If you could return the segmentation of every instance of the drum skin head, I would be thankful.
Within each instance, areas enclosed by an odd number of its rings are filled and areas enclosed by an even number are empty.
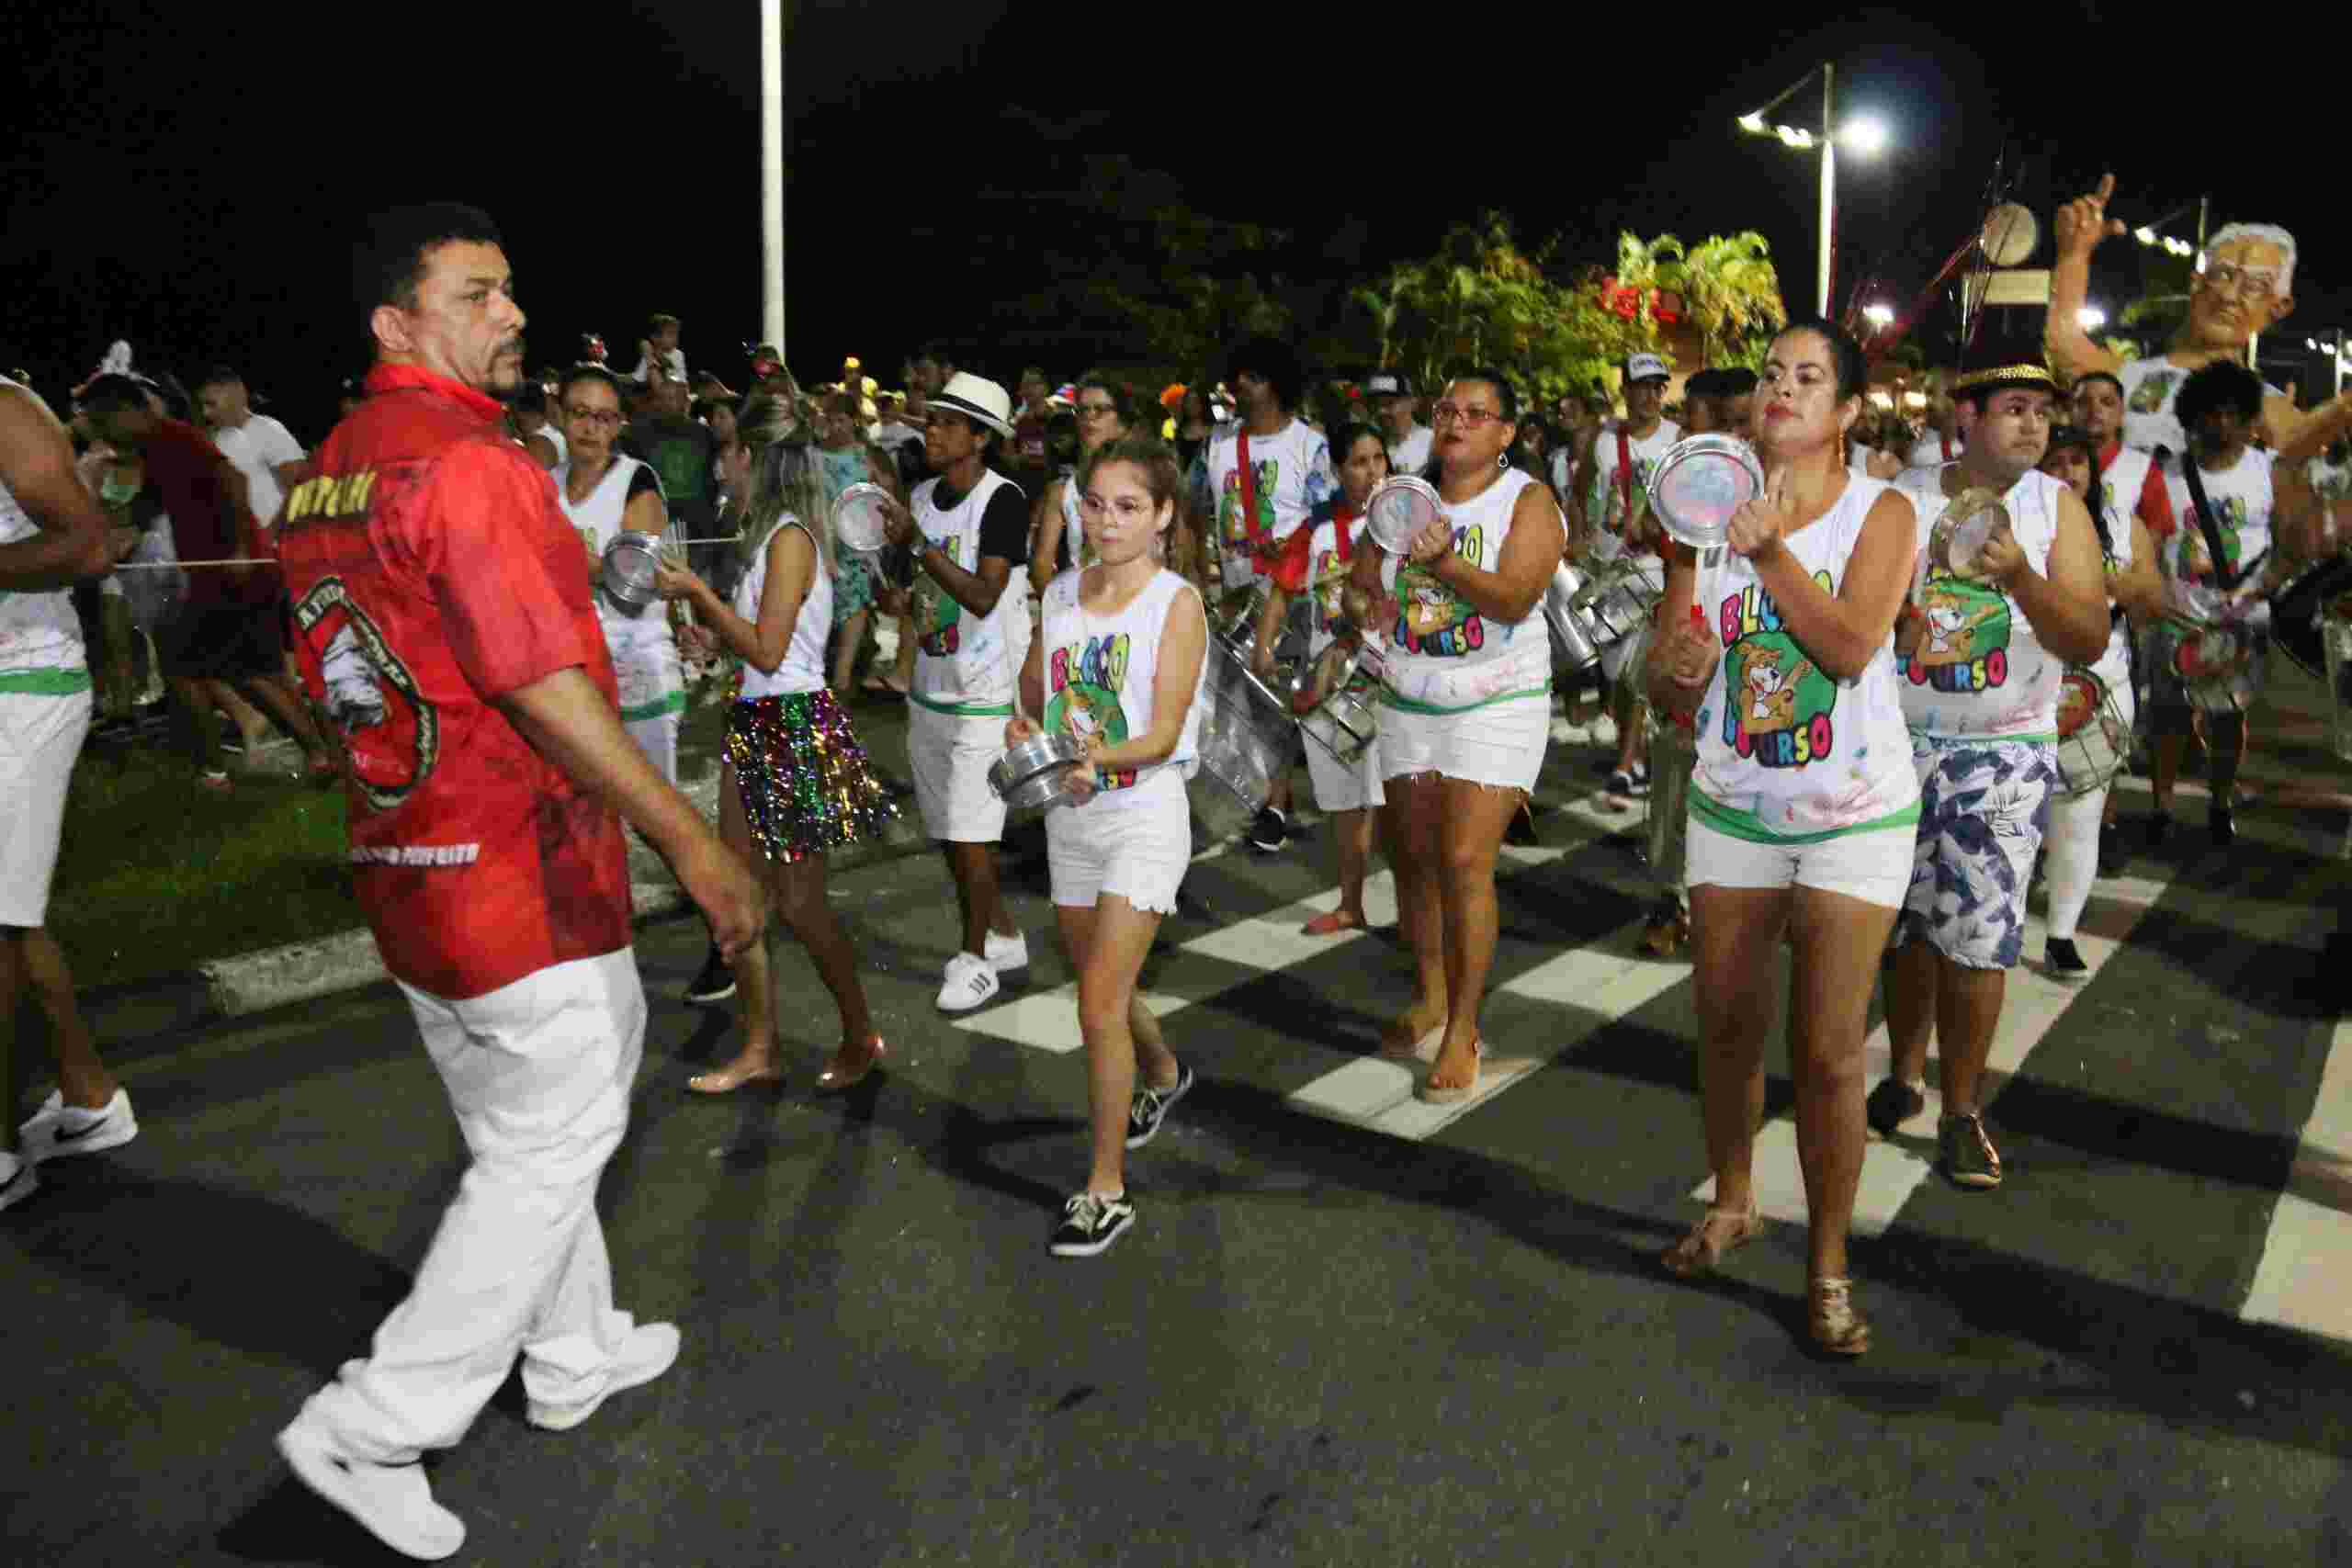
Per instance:
[[[1735,437],[1708,434],[1676,442],[1660,458],[1647,483],[1649,505],[1670,538],[1692,549],[1714,548],[1726,543],[1730,517],[1740,505],[1763,494],[1765,479],[1760,464],[1747,445]]]
[[[1438,497],[1434,488],[1417,477],[1400,476],[1385,480],[1368,496],[1365,509],[1367,531],[1383,549],[1395,556],[1408,551],[1412,539],[1440,516]]]

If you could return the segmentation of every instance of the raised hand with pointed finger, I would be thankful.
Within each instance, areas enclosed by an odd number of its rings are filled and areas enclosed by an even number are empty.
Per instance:
[[[2063,259],[2089,255],[2107,237],[2122,234],[2126,228],[2120,221],[2105,217],[2116,186],[2112,173],[2104,175],[2096,191],[2062,205],[2054,214],[2053,233],[2058,254]]]

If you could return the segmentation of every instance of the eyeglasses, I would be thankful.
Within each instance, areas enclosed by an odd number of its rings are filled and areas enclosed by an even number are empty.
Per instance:
[[[616,411],[588,410],[576,406],[566,406],[563,411],[566,420],[610,429],[618,429],[624,423],[623,415]]]
[[[2223,262],[2210,262],[2199,280],[2198,287],[2220,290],[2227,288],[2242,298],[2253,300],[2267,299],[2277,291],[2278,271],[2272,268],[2248,268]]]
[[[1467,428],[1476,429],[1490,422],[1501,422],[1505,417],[1498,412],[1473,407],[1466,407],[1442,401],[1436,404],[1432,411],[1433,422],[1438,423],[1458,422]]]

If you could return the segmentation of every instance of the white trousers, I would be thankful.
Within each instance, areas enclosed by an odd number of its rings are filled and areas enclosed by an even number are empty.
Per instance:
[[[674,786],[678,781],[677,750],[684,715],[673,711],[639,720],[624,720],[623,728],[663,778]]]
[[[2048,938],[2071,942],[2097,876],[2099,829],[2109,788],[2102,788],[2073,799],[2053,791],[2050,798],[2049,828],[2045,839],[2047,889]]]
[[[377,1329],[368,1358],[345,1363],[338,1379],[312,1396],[307,1409],[355,1457],[390,1465],[410,1462],[426,1449],[455,1445],[521,1357],[526,1391],[533,1404],[563,1406],[596,1396],[635,1324],[613,1305],[610,1263],[594,1201],[599,1176],[623,1134],[648,1014],[632,949],[612,953],[555,965],[481,997],[451,1002],[403,985],[428,1053],[440,1072],[473,1160],[418,1270],[411,1293]]]

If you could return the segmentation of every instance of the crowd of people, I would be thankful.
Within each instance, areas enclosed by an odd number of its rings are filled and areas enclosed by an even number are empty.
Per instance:
[[[1502,845],[1535,828],[1530,803],[1557,740],[1598,741],[1608,809],[1651,804],[1649,950],[1693,964],[1710,1205],[1660,1263],[1700,1275],[1760,1231],[1750,1177],[1774,971],[1787,953],[1797,1137],[1810,1217],[1808,1332],[1833,1356],[1870,1347],[1846,1252],[1864,1145],[1922,1115],[1930,1043],[1940,1069],[1938,1167],[1966,1190],[2003,1180],[1980,1087],[2046,838],[2051,974],[2086,973],[2072,938],[2093,881],[2121,864],[2110,781],[2066,749],[2086,710],[2144,730],[2161,843],[2192,742],[2210,759],[2211,840],[2223,848],[2278,591],[2334,558],[2346,400],[2299,411],[2243,364],[2245,341],[2290,307],[2296,248],[2283,230],[2239,224],[2212,237],[2180,337],[2162,354],[2118,364],[2052,314],[2049,361],[1967,367],[1928,429],[1893,429],[1870,400],[1862,350],[1832,321],[1792,321],[1749,368],[1705,367],[1680,385],[1657,354],[1622,365],[1621,406],[1600,388],[1535,409],[1508,370],[1473,367],[1423,389],[1392,368],[1321,385],[1278,338],[1233,344],[1215,374],[1152,394],[1114,375],[988,377],[927,351],[884,393],[855,361],[807,389],[762,344],[741,392],[687,366],[675,317],[654,315],[626,373],[592,340],[578,364],[530,374],[503,240],[486,214],[439,204],[376,218],[365,318],[378,354],[326,440],[306,451],[225,366],[180,385],[115,355],[72,394],[71,430],[27,386],[0,380],[0,712],[18,767],[0,798],[0,1004],[29,990],[51,1021],[58,1085],[0,1157],[0,1208],[32,1195],[44,1160],[119,1146],[138,1126],[78,1012],[67,960],[44,930],[69,778],[92,719],[137,724],[143,652],[206,789],[231,790],[222,715],[251,759],[283,736],[347,789],[352,885],[474,1156],[406,1300],[279,1438],[297,1474],[407,1555],[446,1557],[465,1532],[432,1498],[417,1457],[456,1441],[519,1359],[532,1423],[561,1429],[673,1364],[681,1336],[616,1308],[594,1190],[624,1134],[648,1016],[631,943],[623,822],[667,859],[709,930],[690,1000],[739,1002],[736,1050],[686,1087],[717,1096],[782,1079],[768,917],[806,947],[842,1026],[814,1087],[847,1090],[887,1061],[854,946],[826,898],[826,858],[910,811],[943,856],[960,919],[935,1003],[949,1014],[986,1005],[1030,954],[997,874],[1009,809],[990,770],[1013,749],[1065,743],[1044,826],[1051,896],[1088,1058],[1089,1168],[1049,1231],[1054,1256],[1095,1257],[1136,1224],[1125,1170],[1196,1081],[1137,987],[1193,853],[1192,791],[1246,683],[1340,648],[1367,660],[1379,728],[1363,749],[1287,748],[1248,806],[1257,852],[1291,853],[1295,761],[1332,830],[1338,899],[1306,932],[1360,929],[1374,862],[1389,863],[1415,984],[1379,1042],[1439,1104],[1477,1093]],[[1650,499],[1652,475],[1695,434],[1751,453],[1764,481],[1705,556],[1676,541]],[[717,827],[678,790],[679,729],[697,685],[726,705]],[[1561,654],[1562,572],[1640,607],[1591,669]],[[2109,225],[2106,186],[2059,214],[2061,306]],[[857,704],[906,704],[905,784],[859,738]],[[1395,476],[1421,485],[1427,519],[1406,539],[1374,537],[1374,497]],[[1894,1072],[1865,1092],[1862,1043],[1883,971]],[[650,583],[615,572],[615,550],[650,537]]]

